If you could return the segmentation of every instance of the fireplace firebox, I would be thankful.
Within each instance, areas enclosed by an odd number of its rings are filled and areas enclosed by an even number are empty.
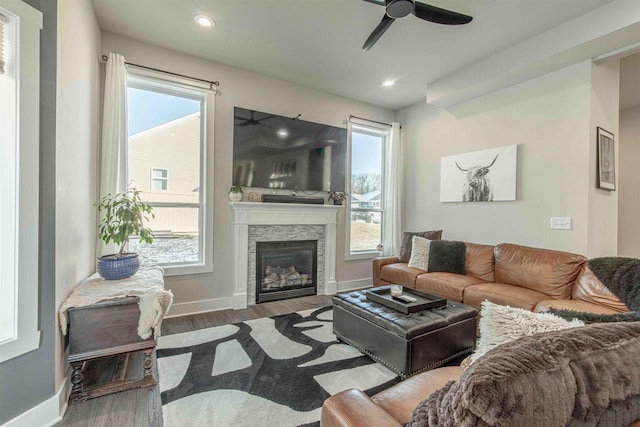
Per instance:
[[[317,240],[302,241],[256,242],[256,303],[261,303],[317,294]]]

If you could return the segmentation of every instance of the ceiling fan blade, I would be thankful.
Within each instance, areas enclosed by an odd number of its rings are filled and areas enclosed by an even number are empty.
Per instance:
[[[448,25],[460,25],[469,23],[473,18],[469,16],[448,10],[439,8],[434,6],[422,3],[416,1],[415,4],[413,14],[417,17],[421,19],[436,23]]]
[[[269,115],[267,116],[266,116],[262,118],[255,120],[255,122],[260,122],[264,120],[270,119],[270,118],[274,117],[273,115]]]
[[[378,40],[395,20],[396,19],[392,18],[385,14],[381,21],[368,38],[365,42],[363,46],[363,51],[369,51]]]
[[[382,6],[386,6],[387,1],[385,0],[363,0],[365,1]]]

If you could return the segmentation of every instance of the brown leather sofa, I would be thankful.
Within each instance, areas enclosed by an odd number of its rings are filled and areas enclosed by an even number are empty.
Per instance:
[[[370,398],[364,393],[358,390],[352,389],[338,393],[325,400],[321,413],[320,427],[399,427],[410,420],[414,408],[431,394],[444,386],[447,382],[456,380],[464,373],[464,368],[457,366],[448,366],[425,372],[409,378],[381,392]],[[633,422],[629,427],[640,427],[640,421]]]
[[[553,308],[602,313],[612,313],[628,311],[627,307],[605,287],[586,266],[587,259],[582,255],[505,243],[494,246],[466,242],[465,275],[443,272],[427,272],[401,263],[397,257],[376,258],[373,262],[373,286],[397,283],[479,308],[483,300],[539,312]]]
[[[398,283],[479,308],[482,301],[486,299],[495,303],[537,311],[559,308],[599,313],[611,313],[628,311],[627,307],[607,289],[602,284],[586,266],[587,259],[581,255],[504,243],[495,246],[466,243],[465,275],[441,272],[428,273],[401,263],[397,257],[376,258],[373,263],[374,286]],[[358,390],[346,390],[328,398],[323,405],[321,415],[321,427],[399,427],[410,420],[413,410],[419,403],[448,382],[457,380],[465,370],[460,366],[447,366],[415,375],[371,397]],[[628,427],[640,427],[639,420]]]

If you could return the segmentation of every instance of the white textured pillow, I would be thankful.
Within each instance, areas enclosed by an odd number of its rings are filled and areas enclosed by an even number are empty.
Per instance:
[[[471,357],[472,363],[497,345],[513,341],[519,338],[536,334],[570,328],[584,326],[584,322],[577,320],[568,321],[550,313],[535,313],[524,309],[495,304],[485,300],[481,305],[479,328],[480,335],[476,351]]]
[[[408,266],[428,271],[429,258],[430,246],[431,240],[417,236],[413,236],[412,241],[412,249],[411,256],[409,261]]]

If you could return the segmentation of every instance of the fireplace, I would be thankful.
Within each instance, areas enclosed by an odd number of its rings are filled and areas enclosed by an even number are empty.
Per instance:
[[[317,240],[298,241],[256,242],[256,303],[260,303],[309,295],[315,295],[317,291]]]

